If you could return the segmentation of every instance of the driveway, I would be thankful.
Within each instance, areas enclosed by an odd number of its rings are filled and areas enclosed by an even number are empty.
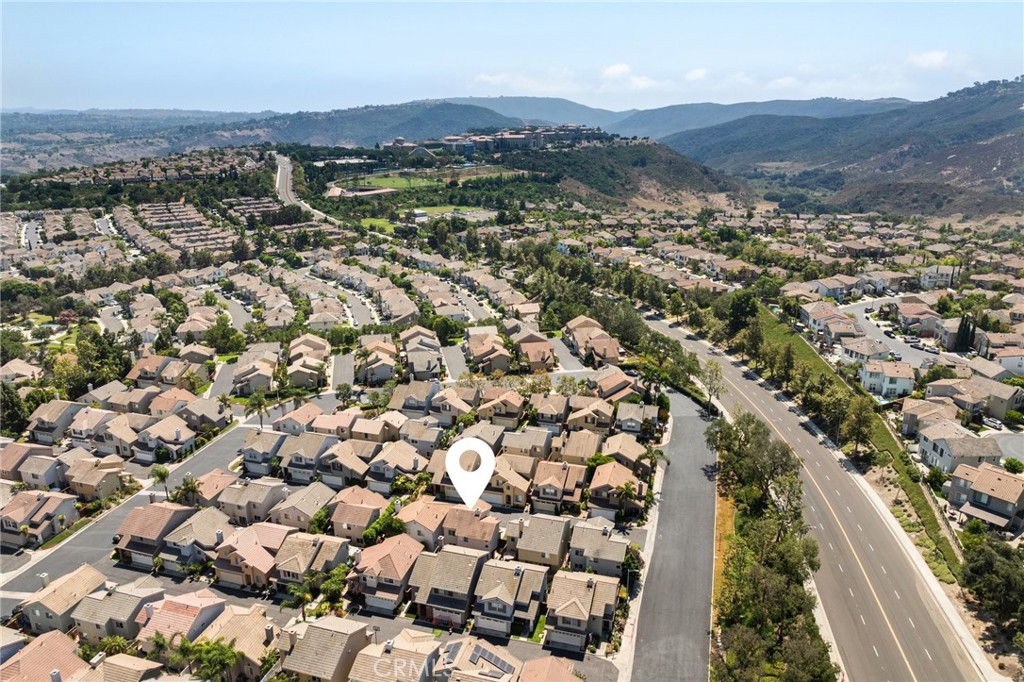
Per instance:
[[[656,545],[644,586],[637,628],[632,680],[679,680],[706,682],[709,668],[711,601],[714,557],[715,483],[713,476],[708,473],[717,458],[705,447],[704,432],[708,424],[700,415],[699,407],[691,400],[678,393],[670,392],[673,425],[671,439],[663,448],[672,463],[664,469],[665,476],[659,500]]]
[[[469,371],[461,348],[457,346],[448,346],[441,349],[447,371],[447,376],[446,383],[453,383],[464,373]]]
[[[586,369],[577,357],[572,354],[562,340],[558,338],[550,338],[551,342],[561,370],[567,372],[574,372],[581,371]]]
[[[377,320],[372,310],[356,293],[346,289],[345,295],[352,317],[353,327],[359,327],[376,323]]]
[[[984,435],[997,441],[1003,453],[1004,457],[1014,457],[1024,462],[1024,433],[1014,433],[1003,431],[1001,432],[989,432]]]
[[[234,372],[237,366],[236,362],[229,364],[223,364],[219,366],[213,382],[209,392],[209,398],[215,398],[221,395],[230,393],[233,386],[233,380]]]
[[[124,330],[124,323],[115,315],[119,308],[115,306],[103,308],[99,312],[101,328],[105,331],[109,331],[115,334],[119,333]]]

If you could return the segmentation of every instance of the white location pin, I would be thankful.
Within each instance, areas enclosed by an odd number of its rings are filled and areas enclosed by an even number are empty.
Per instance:
[[[447,452],[445,464],[446,471],[467,508],[472,508],[480,498],[488,483],[494,470],[495,456],[492,449],[483,440],[476,438],[466,438],[453,443]],[[478,455],[480,464],[475,471],[468,471],[462,467],[461,456],[469,450]]]

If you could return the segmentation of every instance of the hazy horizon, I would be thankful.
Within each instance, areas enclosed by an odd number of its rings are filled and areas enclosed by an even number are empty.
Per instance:
[[[463,96],[554,96],[609,110],[645,109],[691,102],[726,103],[823,97],[862,99],[897,97],[917,101],[930,100],[978,81],[1012,78],[1023,72],[1024,4],[1017,2],[961,3],[673,3],[639,4],[600,3],[518,4],[492,3],[199,3],[195,4],[3,2],[2,7],[2,93],[4,109],[177,109],[219,111],[318,111]]]

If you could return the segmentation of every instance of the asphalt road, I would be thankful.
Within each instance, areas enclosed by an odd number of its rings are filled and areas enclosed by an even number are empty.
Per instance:
[[[853,313],[864,330],[867,337],[884,342],[891,350],[901,353],[902,361],[910,363],[914,368],[920,368],[925,360],[929,358],[935,360],[939,355],[926,353],[925,351],[913,348],[899,337],[894,338],[886,337],[883,331],[874,321],[867,317],[865,309],[873,306],[876,310],[883,304],[900,302],[901,296],[881,298],[838,307],[843,313]],[[956,355],[944,352],[940,355]]]
[[[39,243],[39,224],[35,221],[29,221],[24,224],[23,241],[25,247],[30,250],[36,249]]]
[[[550,338],[561,371],[572,372],[581,371],[586,369],[577,357],[572,354],[562,340],[558,338]]]
[[[704,444],[704,432],[709,423],[701,417],[699,407],[685,396],[671,391],[671,412],[673,419],[671,439],[663,448],[672,463],[663,470],[665,476],[658,506],[658,518],[654,553],[643,588],[632,677],[637,682],[664,680],[707,682],[709,673],[709,636],[714,554],[715,505],[715,482],[710,470],[716,459]]]
[[[351,313],[353,326],[358,328],[367,325],[376,323],[377,320],[370,306],[352,290],[345,290],[344,294]]]
[[[858,474],[841,464],[830,450],[802,426],[802,416],[788,410],[788,403],[776,399],[775,394],[757,382],[742,377],[743,368],[726,356],[718,356],[727,389],[720,401],[730,410],[743,409],[752,412],[770,425],[804,462],[805,516],[820,547],[821,567],[814,579],[849,681],[939,682],[982,679],[963,642],[933,594],[934,577],[922,574],[903,546],[857,479]],[[651,321],[650,327],[680,341],[686,349],[697,353],[703,361],[709,357],[706,343],[686,340],[685,333],[661,321]]]
[[[237,330],[241,331],[246,323],[251,322],[253,318],[240,302],[232,298],[228,298],[221,296],[220,298],[225,301],[228,307],[228,311],[232,322],[232,327]]]
[[[464,373],[468,371],[466,360],[461,347],[455,346],[448,346],[441,349],[442,354],[447,372],[447,376],[446,383],[453,383]]]
[[[124,324],[116,315],[119,309],[118,306],[112,306],[103,308],[99,311],[100,315],[100,322],[101,326],[104,331],[110,331],[115,334],[119,333],[124,330]]]
[[[332,389],[343,383],[347,383],[351,386],[355,385],[354,370],[354,356],[351,352],[347,354],[334,356],[334,366],[332,380]]]

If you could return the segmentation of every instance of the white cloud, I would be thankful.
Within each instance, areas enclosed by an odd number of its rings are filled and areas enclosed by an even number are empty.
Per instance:
[[[632,70],[628,64],[622,63],[618,63],[605,67],[602,74],[605,79],[621,79],[630,75]]]
[[[767,88],[772,89],[791,89],[800,85],[800,80],[792,76],[786,76],[771,80],[766,85]]]
[[[698,81],[703,79],[707,77],[708,73],[708,69],[704,68],[693,68],[686,73],[684,77],[686,81]]]
[[[533,75],[517,72],[480,73],[474,78],[473,85],[494,89],[500,89],[501,94],[512,93],[531,95],[572,94],[587,90],[577,82],[573,70],[566,68],[551,68],[539,74]]]
[[[913,53],[908,56],[908,61],[912,66],[922,69],[937,69],[950,65],[949,52],[941,50],[930,50],[917,53]]]

